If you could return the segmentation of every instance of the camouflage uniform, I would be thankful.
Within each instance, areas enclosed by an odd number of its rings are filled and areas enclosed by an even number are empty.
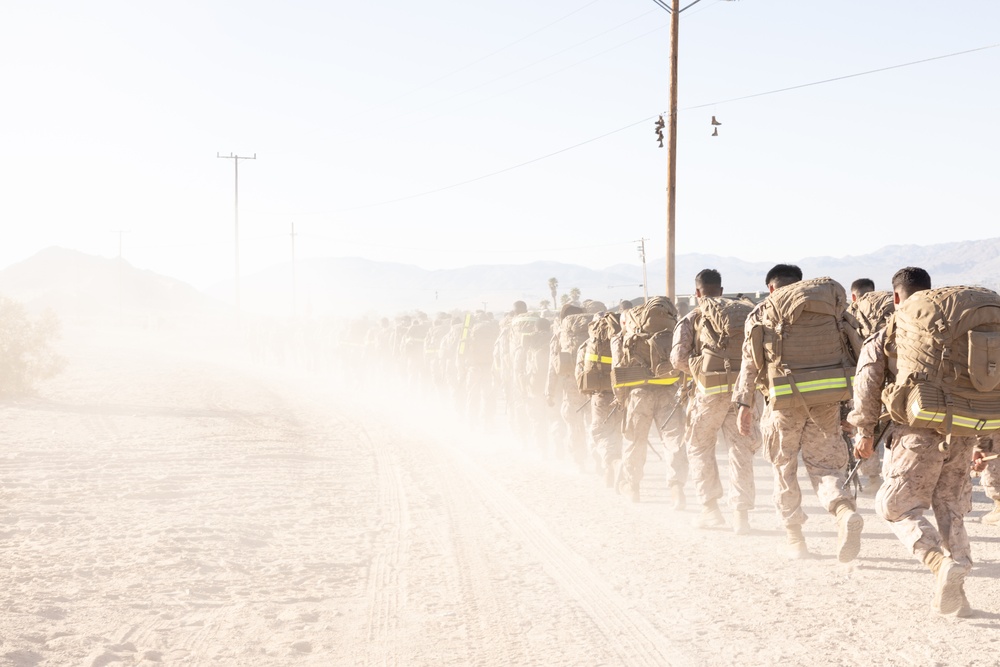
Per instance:
[[[801,507],[802,496],[797,474],[800,453],[811,483],[822,506],[833,514],[842,501],[854,508],[854,501],[842,487],[845,480],[849,457],[841,435],[839,402],[825,405],[774,409],[766,404],[761,419],[764,455],[774,468],[775,474],[774,498],[778,514],[785,527],[800,526],[808,519]],[[754,407],[756,393],[755,382],[762,369],[758,368],[754,361],[749,334],[743,343],[741,368],[733,394],[733,403]],[[747,332],[762,322],[761,309],[762,304],[758,304],[747,317],[745,327]]]
[[[673,409],[677,402],[678,386],[645,385],[631,388],[625,401],[625,417],[623,429],[623,441],[621,481],[637,489],[642,480],[649,442],[650,429],[654,424],[666,449],[668,485],[683,485],[687,476],[687,459],[683,445],[684,425],[683,408]],[[670,421],[665,423],[669,415]]]
[[[933,430],[896,424],[891,448],[887,450],[884,471],[884,481],[876,496],[875,508],[878,515],[889,522],[891,529],[903,544],[923,563],[930,550],[943,549],[954,561],[969,569],[972,564],[969,540],[964,524],[964,517],[971,509],[972,484],[970,474],[970,463],[978,440],[974,437],[952,437],[947,452],[941,452],[938,445],[945,439]],[[881,410],[881,395],[887,369],[885,346],[886,333],[882,330],[867,339],[860,354],[854,386],[854,407],[847,420],[857,428],[860,436],[872,436]],[[932,508],[938,525],[936,529],[924,515],[925,511]]]
[[[572,369],[564,369],[560,374],[555,371],[560,355],[560,337],[557,325],[550,344],[545,390],[545,396],[550,405],[558,405],[561,419],[555,422],[553,432],[553,440],[557,447],[562,446],[579,468],[583,468],[587,450],[586,416],[580,407],[590,400],[579,391]],[[561,456],[563,452],[556,452]]]
[[[723,491],[716,458],[717,439],[720,433],[728,451],[730,489],[729,502],[736,510],[752,510],[755,503],[755,487],[753,471],[753,457],[759,445],[760,437],[756,419],[750,436],[742,436],[738,430],[736,417],[737,411],[729,393],[706,395],[696,390],[688,408],[685,445],[696,494],[702,505],[723,498]],[[696,308],[679,320],[674,330],[670,359],[674,368],[690,374],[689,360],[696,350],[695,329],[701,311]]]

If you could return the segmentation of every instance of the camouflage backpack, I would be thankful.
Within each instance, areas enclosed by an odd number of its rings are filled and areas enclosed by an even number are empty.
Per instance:
[[[809,406],[840,402],[850,399],[859,345],[852,328],[845,319],[846,291],[837,281],[825,277],[801,281],[776,289],[760,305],[761,321],[750,330],[749,334],[755,363],[762,372],[757,382],[768,397],[770,407],[779,409],[797,406]]]
[[[695,326],[693,355],[689,361],[691,372],[700,393],[710,395],[731,392],[741,367],[745,320],[754,306],[749,300],[720,297],[702,297],[699,301],[699,312]]]
[[[658,384],[667,385],[675,383],[679,378],[669,360],[674,328],[677,322],[677,312],[673,303],[667,297],[654,297],[645,303],[627,310],[621,314],[621,331],[612,342],[613,374],[613,387],[626,388],[647,384]]]
[[[564,316],[559,322],[558,336],[559,352],[555,360],[555,373],[567,376],[572,373],[576,361],[577,349],[588,339],[588,327],[594,315],[581,313]]]
[[[527,313],[515,316],[510,323],[509,339],[514,387],[524,396],[536,398],[544,396],[548,365],[549,346],[552,336],[550,320]]]
[[[588,328],[588,337],[584,347],[583,362],[576,379],[578,388],[581,392],[591,394],[599,392],[612,390],[611,370],[612,362],[611,341],[621,330],[620,317],[619,313],[605,313],[590,322]]]
[[[493,362],[493,351],[500,331],[498,322],[494,319],[482,319],[474,322],[471,315],[467,315],[462,341],[459,348],[459,357],[462,362],[470,366],[489,367]]]
[[[1000,429],[1000,294],[982,287],[952,286],[916,292],[897,307],[886,328],[886,355],[897,363],[896,381],[883,390],[882,398],[894,422],[932,429],[944,435],[975,435]]]
[[[892,292],[882,291],[874,291],[863,294],[855,301],[851,302],[847,310],[847,320],[856,331],[860,340],[864,341],[872,334],[884,328],[895,308]]]

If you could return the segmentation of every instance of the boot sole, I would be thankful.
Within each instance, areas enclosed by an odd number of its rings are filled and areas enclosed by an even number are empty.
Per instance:
[[[838,560],[843,563],[849,562],[855,559],[859,553],[860,549],[860,538],[864,523],[863,518],[855,512],[851,516],[847,521],[841,532],[843,537],[839,541],[838,556]]]
[[[966,573],[963,567],[952,561],[943,567],[939,574],[940,584],[940,613],[946,615],[958,612],[963,606],[962,590]]]

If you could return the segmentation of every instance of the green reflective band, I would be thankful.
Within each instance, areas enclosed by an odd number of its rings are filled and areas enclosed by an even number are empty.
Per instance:
[[[716,395],[724,393],[729,393],[734,389],[734,385],[725,384],[712,387],[706,387],[699,382],[697,386],[699,391],[704,395]]]
[[[610,357],[601,356],[596,354],[588,354],[586,357],[587,360],[600,363],[611,364],[613,359]]]
[[[838,389],[847,389],[849,379],[853,385],[853,376],[850,378],[842,377],[808,381],[795,383],[800,393]],[[770,392],[772,398],[791,395],[794,391],[791,384],[784,384],[780,386],[772,386]]]

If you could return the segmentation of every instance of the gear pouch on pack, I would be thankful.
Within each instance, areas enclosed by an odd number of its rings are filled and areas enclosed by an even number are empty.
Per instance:
[[[992,332],[969,330],[968,335],[968,367],[970,379],[974,388],[980,392],[992,392],[1000,383],[1000,332]]]
[[[669,358],[672,345],[672,331],[661,331],[652,335],[648,340],[650,351],[650,367],[654,376],[658,378],[667,376],[674,370]]]

